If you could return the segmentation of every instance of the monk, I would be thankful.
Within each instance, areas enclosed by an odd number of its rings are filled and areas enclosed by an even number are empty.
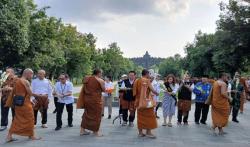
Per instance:
[[[17,141],[11,136],[14,134],[22,136],[27,136],[32,140],[38,140],[42,138],[39,138],[35,137],[34,128],[34,114],[32,106],[31,99],[32,93],[29,80],[30,81],[32,79],[33,75],[33,71],[30,69],[25,69],[21,78],[17,79],[15,83],[14,88],[8,99],[6,103],[6,106],[11,107],[14,101],[14,96],[20,96],[24,97],[24,102],[22,106],[14,106],[15,111],[15,115],[8,134],[7,137],[7,142]]]
[[[94,131],[93,132],[96,137],[100,137],[104,135],[99,133],[100,123],[101,125],[102,112],[103,102],[102,98],[102,94],[105,90],[104,81],[101,79],[102,75],[102,71],[98,69],[97,69],[93,71],[93,75],[91,76],[85,77],[83,81],[83,86],[80,94],[78,99],[77,106],[78,109],[83,109],[85,110],[83,115],[82,118],[81,128],[80,135],[88,135],[91,133],[87,131],[86,130]]]
[[[8,78],[6,80],[3,84],[1,88],[0,86],[2,92],[1,101],[1,126],[0,131],[2,131],[6,130],[8,125],[8,121],[9,107],[5,107],[5,105],[7,101],[7,99],[12,90],[13,89],[16,78],[15,74],[14,69],[10,68],[7,68],[6,71],[7,75],[8,73]],[[15,109],[11,108],[12,114],[12,118],[14,118],[14,110]]]
[[[243,85],[244,89],[244,90],[241,95],[240,102],[240,113],[243,114],[244,110],[244,105],[246,101],[246,94],[247,96],[246,92],[248,91],[247,83],[247,79],[245,77],[241,77],[240,79],[240,83]]]
[[[233,101],[232,100],[228,95],[226,81],[227,83],[229,75],[225,73],[221,73],[220,76],[219,80],[216,81],[213,85],[211,106],[212,122],[212,130],[215,135],[215,129],[218,128],[219,130],[219,135],[221,135],[225,134],[223,130],[223,126],[224,127],[227,125],[230,112],[230,108],[229,101]]]
[[[138,136],[141,137],[146,137],[144,136],[154,139],[157,137],[154,135],[153,135],[151,130],[157,128],[157,123],[156,116],[154,111],[154,107],[148,108],[139,108],[139,104],[140,100],[144,98],[140,95],[146,93],[146,97],[148,97],[153,94],[152,93],[158,96],[159,95],[153,88],[150,81],[150,75],[148,70],[144,69],[142,72],[142,76],[141,78],[136,80],[133,87],[133,94],[136,100],[135,101],[135,105],[137,109],[137,120],[138,132],[139,132]],[[147,86],[148,88],[144,90],[144,89],[142,86],[142,84],[147,84]],[[143,130],[146,130],[146,134],[143,133]]]

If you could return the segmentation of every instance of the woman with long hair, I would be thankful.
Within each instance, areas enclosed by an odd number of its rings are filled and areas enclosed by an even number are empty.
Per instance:
[[[165,79],[165,80],[164,84],[166,89],[164,95],[163,102],[162,100],[163,115],[164,119],[163,126],[167,126],[172,127],[172,116],[176,115],[175,114],[175,109],[177,101],[176,96],[177,90],[178,92],[178,84],[176,84],[175,77],[173,74],[169,74]],[[167,124],[167,121],[167,117],[169,117],[169,120]]]

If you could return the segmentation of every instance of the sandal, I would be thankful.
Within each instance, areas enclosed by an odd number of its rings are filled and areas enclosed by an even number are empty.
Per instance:
[[[143,134],[138,134],[138,137],[145,137],[147,135]]]
[[[80,136],[90,135],[90,132],[86,132],[86,131],[82,133],[80,133]]]
[[[146,137],[153,139],[156,139],[156,136],[151,134],[146,134]]]
[[[18,141],[18,139],[12,138],[8,140],[6,140],[6,143],[10,143],[16,141]]]

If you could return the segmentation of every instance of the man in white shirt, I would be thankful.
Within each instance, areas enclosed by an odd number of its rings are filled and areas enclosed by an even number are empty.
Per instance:
[[[56,94],[58,98],[58,102],[56,118],[57,127],[54,129],[57,131],[61,129],[62,125],[62,116],[64,108],[65,104],[66,105],[66,109],[68,113],[68,127],[73,127],[73,123],[72,125],[73,119],[73,105],[74,101],[73,94],[73,84],[69,81],[67,81],[67,78],[65,74],[61,74],[59,78],[60,80],[60,82],[57,82],[55,86],[55,88]]]
[[[42,118],[42,128],[47,128],[46,124],[47,122],[47,113],[49,101],[49,99],[53,98],[52,92],[53,92],[52,86],[50,81],[49,80],[45,78],[46,72],[43,70],[39,70],[37,76],[37,78],[33,80],[31,84],[32,88],[32,92],[34,96],[33,99],[34,105],[35,103],[34,110],[34,116],[35,120],[34,122],[36,126],[37,120],[37,115],[39,110],[40,110]]]
[[[111,80],[111,76],[107,76],[105,79],[105,92],[103,94],[104,101],[103,108],[103,117],[104,115],[104,108],[106,104],[108,107],[108,119],[111,119],[112,111],[112,102],[113,100],[112,93],[114,89],[114,88],[113,84]]]
[[[153,81],[152,80],[152,85],[154,89],[157,93],[160,93],[161,91],[161,86],[159,82],[160,76],[160,75],[156,73],[152,76],[154,77],[151,77]],[[155,110],[156,118],[160,119],[158,118],[160,118],[157,114],[157,112],[159,108],[161,105],[160,98],[159,100],[159,95],[154,95],[153,97],[156,102],[157,105],[156,106]]]

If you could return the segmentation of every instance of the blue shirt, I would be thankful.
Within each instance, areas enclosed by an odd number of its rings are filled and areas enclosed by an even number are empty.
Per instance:
[[[210,93],[210,91],[212,87],[212,85],[208,83],[206,83],[198,82],[195,86],[193,90],[193,92],[196,96],[195,102],[196,100],[196,102],[200,102],[204,103],[207,99]]]

